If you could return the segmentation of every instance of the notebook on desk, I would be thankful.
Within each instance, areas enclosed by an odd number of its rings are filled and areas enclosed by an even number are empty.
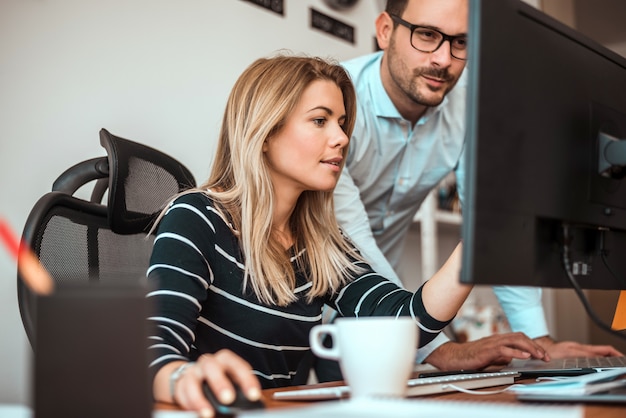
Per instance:
[[[595,373],[580,376],[556,377],[552,380],[547,380],[534,384],[520,384],[510,388],[517,396],[517,400],[532,401],[557,402],[616,403],[626,403],[626,368],[616,368],[609,370],[602,370]]]
[[[556,359],[546,362],[542,360],[534,359],[524,360],[516,359],[511,362],[509,366],[505,367],[502,371],[514,371],[520,373],[522,377],[557,376],[572,376],[592,373],[603,370],[607,370],[626,367],[626,356],[614,357],[599,357],[583,357],[560,359]]]
[[[516,398],[521,401],[532,402],[545,402],[553,404],[558,403],[573,403],[578,404],[582,403],[595,404],[626,404],[626,387],[622,386],[618,386],[618,387],[599,393],[577,395],[559,394],[561,395],[549,394],[544,395],[540,394],[536,394],[520,395]]]

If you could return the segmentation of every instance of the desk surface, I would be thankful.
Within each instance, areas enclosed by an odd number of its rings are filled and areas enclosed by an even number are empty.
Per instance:
[[[442,394],[422,396],[418,397],[421,399],[435,399],[441,401],[449,400],[456,401],[491,402],[518,404],[529,404],[525,402],[519,402],[513,393],[505,392],[497,394],[481,395],[475,395],[458,392],[451,392]],[[613,405],[587,404],[583,406],[585,418],[623,418],[626,414],[626,405],[621,406]],[[263,390],[263,399],[268,409],[291,407],[302,407],[315,404],[315,402],[287,401],[279,401],[272,398],[272,394],[276,389]],[[291,388],[293,389],[301,389],[315,387],[335,386],[341,384],[341,381],[336,383],[327,383],[308,386],[297,386]],[[163,404],[158,403],[156,409],[175,409],[171,405]],[[505,386],[489,388],[488,390],[495,390],[504,388]],[[531,383],[531,380],[523,381],[523,380],[518,383]],[[542,405],[538,403],[534,405]]]
[[[518,401],[513,393],[509,392],[505,392],[497,394],[481,395],[475,395],[458,392],[451,392],[434,395],[419,396],[420,399],[431,399],[457,401],[490,402],[526,404],[528,403]],[[626,414],[626,405],[621,406],[613,405],[587,404],[583,406],[585,418],[623,418]],[[272,393],[277,390],[264,390],[264,400],[268,408],[277,408],[299,406],[310,404],[309,403],[290,401],[277,401],[272,398]],[[505,386],[484,389],[489,391],[506,388]],[[316,386],[331,386],[336,385],[336,383],[313,385]],[[519,383],[530,383],[533,381],[529,380],[527,381],[519,381]],[[306,387],[305,386],[293,387],[301,389]]]

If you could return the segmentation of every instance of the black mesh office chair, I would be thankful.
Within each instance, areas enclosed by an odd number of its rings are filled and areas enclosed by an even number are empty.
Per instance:
[[[22,236],[23,242],[30,247],[56,282],[76,281],[137,280],[145,276],[149,261],[153,240],[148,234],[154,219],[170,198],[178,192],[195,186],[195,181],[190,171],[175,159],[153,148],[115,136],[103,128],[100,132],[100,142],[107,152],[107,156],[84,161],[64,171],[54,183],[51,192],[47,193],[37,201],[27,219]],[[18,300],[22,321],[31,345],[35,348],[35,314],[37,298],[17,273]],[[76,195],[87,192],[91,186],[91,197],[87,200]]]

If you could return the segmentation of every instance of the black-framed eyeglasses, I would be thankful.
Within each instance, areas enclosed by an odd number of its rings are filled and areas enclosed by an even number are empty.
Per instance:
[[[410,42],[413,48],[421,52],[432,53],[439,49],[444,42],[448,41],[450,45],[450,52],[453,57],[463,61],[467,59],[467,35],[451,36],[432,28],[413,24],[393,14],[389,14],[393,21],[408,28],[411,32]]]

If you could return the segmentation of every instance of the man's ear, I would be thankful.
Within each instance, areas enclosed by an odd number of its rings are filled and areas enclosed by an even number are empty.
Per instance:
[[[394,23],[393,21],[387,12],[382,12],[378,17],[375,22],[376,32],[376,36],[379,48],[384,51],[389,46],[390,40],[394,27]]]

